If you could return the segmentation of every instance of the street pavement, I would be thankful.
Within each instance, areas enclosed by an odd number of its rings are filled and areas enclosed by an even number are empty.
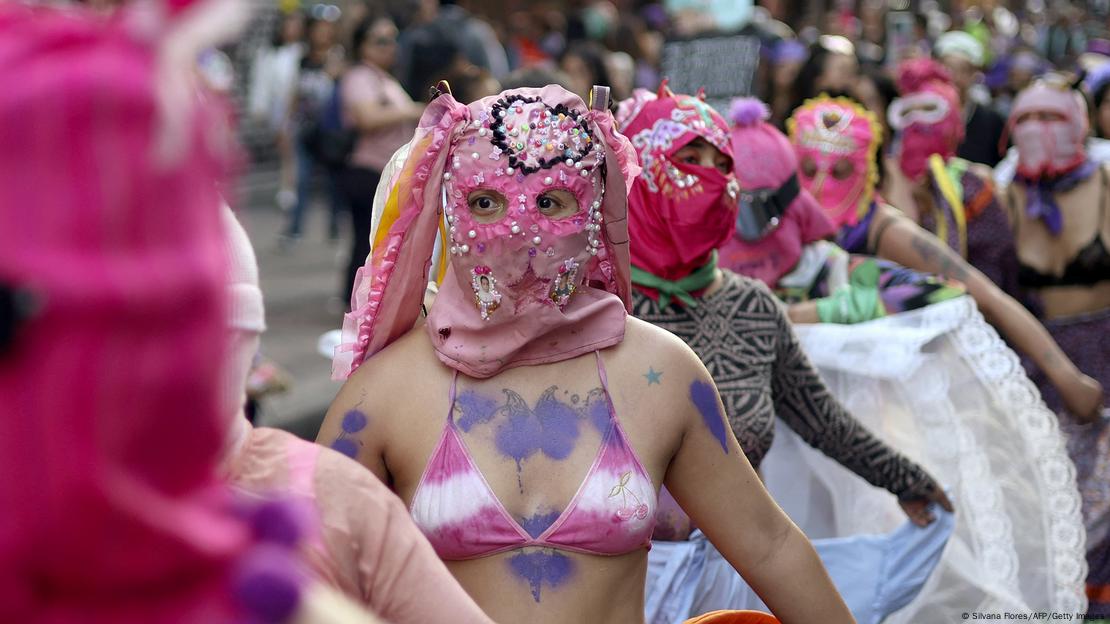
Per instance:
[[[258,424],[283,428],[312,440],[328,406],[341,385],[330,380],[330,361],[317,353],[317,340],[323,332],[340,327],[346,303],[340,300],[340,289],[349,251],[349,217],[343,216],[340,240],[333,242],[327,239],[327,211],[320,192],[306,215],[303,238],[289,250],[282,250],[278,241],[287,216],[275,204],[278,176],[274,166],[260,166],[251,171],[240,180],[237,212],[254,245],[260,268],[260,280],[265,302],[268,329],[262,338],[262,353],[292,374],[292,386],[289,392],[264,398]]]

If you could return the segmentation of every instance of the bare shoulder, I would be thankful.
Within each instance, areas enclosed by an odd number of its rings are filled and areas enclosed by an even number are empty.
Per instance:
[[[674,365],[689,364],[691,360],[700,366],[700,361],[683,340],[666,330],[634,317],[627,316],[625,337],[621,344],[613,350],[613,362],[634,364],[652,361]]]
[[[414,423],[422,423],[439,405],[432,397],[446,398],[450,375],[447,368],[439,362],[423,326],[418,326],[366,361],[351,375],[331,404],[317,439],[370,468],[380,477],[385,473],[381,459],[387,447],[403,439]]]
[[[685,389],[695,380],[709,381],[710,377],[698,356],[683,340],[667,331],[636,318],[628,317],[625,338],[621,344],[606,352],[606,362],[611,387],[641,389],[634,393],[637,399],[650,399],[655,407],[675,408],[686,391],[674,392],[676,388]],[[649,391],[658,389],[667,390],[659,396],[652,395]]]

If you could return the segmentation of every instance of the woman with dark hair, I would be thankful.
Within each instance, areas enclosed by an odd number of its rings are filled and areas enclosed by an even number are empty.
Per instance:
[[[849,94],[859,75],[859,66],[854,46],[850,40],[842,36],[824,35],[809,47],[809,57],[797,73],[788,115],[809,99],[825,93],[835,97]]]
[[[352,246],[344,284],[348,301],[355,273],[363,264],[370,249],[369,230],[373,206],[373,192],[380,179],[382,170],[395,150],[408,140],[424,106],[413,102],[389,70],[395,61],[398,31],[388,16],[368,19],[355,30],[352,46],[352,54],[356,62],[343,76],[341,87],[342,114],[346,124],[356,130],[358,137],[341,178],[341,185],[352,215]]]
[[[581,96],[586,95],[592,85],[604,85],[609,86],[611,82],[605,59],[607,51],[596,43],[590,42],[576,42],[568,47],[559,58],[559,67],[569,78],[573,87],[572,91]]]
[[[1084,97],[1064,81],[1040,80],[1017,95],[1007,126],[1018,152],[1017,174],[1005,192],[1019,265],[1016,276],[1021,285],[1035,294],[1042,308],[1045,326],[1068,355],[1106,387],[1110,385],[1110,356],[1107,349],[1107,337],[1110,333],[1110,168],[1091,159],[1085,146],[1090,126]],[[1085,426],[1066,416],[1062,420],[1072,438],[1073,458],[1080,474],[1084,516],[1088,527],[1089,594],[1092,598],[1091,615],[1110,616],[1110,421],[1105,410],[1100,418]],[[1061,408],[1061,397],[1042,374],[1033,375],[1050,406]]]

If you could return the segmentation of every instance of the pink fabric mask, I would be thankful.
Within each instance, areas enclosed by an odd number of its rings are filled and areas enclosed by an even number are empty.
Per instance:
[[[1044,81],[1038,81],[1020,93],[1016,99],[1007,126],[1018,151],[1018,171],[1023,177],[1035,180],[1044,177],[1053,177],[1066,173],[1086,160],[1085,141],[1089,131],[1089,122],[1086,103],[1079,93],[1062,85],[1057,85]],[[1035,113],[1047,113],[1060,119],[1034,119]]]
[[[799,161],[799,177],[803,188],[810,192],[836,227],[856,224],[868,210],[879,177],[875,157],[881,138],[881,129],[874,115],[855,102],[843,97],[833,98],[823,95],[806,101],[787,122],[789,133]]]
[[[595,88],[595,106],[589,111],[580,99],[558,86],[513,90],[462,107],[447,94],[435,100],[422,121],[422,128],[435,125],[427,150],[415,146],[393,192],[403,199],[407,188],[423,195],[423,206],[398,201],[400,216],[367,262],[383,278],[381,288],[355,288],[355,311],[349,316],[344,330],[357,329],[352,369],[375,350],[374,323],[382,320],[381,307],[389,303],[389,284],[401,259],[414,249],[407,271],[421,292],[440,205],[446,216],[451,263],[426,325],[438,357],[447,365],[474,377],[487,378],[509,367],[557,361],[618,343],[623,337],[628,292],[627,239],[625,222],[627,181],[635,172],[629,144],[612,129],[613,119],[607,108],[607,89]],[[418,191],[405,178],[413,172],[427,181]],[[344,374],[343,345],[337,355],[337,374]],[[406,250],[405,236],[414,229],[420,233]],[[388,343],[392,338],[379,334],[376,339]],[[368,345],[360,356],[360,341]],[[488,211],[490,219],[476,216]]]
[[[889,124],[899,134],[898,155],[901,171],[913,181],[918,181],[926,173],[928,160],[933,154],[939,154],[946,160],[954,156],[958,147],[964,136],[965,127],[960,112],[960,101],[947,70],[939,63],[931,59],[922,58],[905,61],[899,66],[898,87],[902,97],[895,99],[888,112]]]
[[[633,186],[629,199],[629,228],[634,244],[631,251],[632,264],[663,279],[676,280],[686,276],[706,263],[711,253],[732,235],[735,225],[738,186],[732,176],[713,168],[676,162],[672,158],[680,149],[700,137],[731,159],[732,152],[728,137],[728,126],[722,116],[697,97],[671,94],[663,85],[662,95],[653,99],[643,98],[625,108],[640,111],[629,118],[622,130],[630,139],[643,169]]]
[[[720,266],[760,280],[774,288],[781,276],[791,271],[801,257],[802,246],[835,234],[835,227],[808,191],[801,189],[779,217],[767,226],[767,233],[757,240],[745,240],[738,232],[721,246],[719,258]],[[778,129],[766,122],[769,112],[762,102],[754,98],[743,98],[734,101],[730,108],[731,134],[735,175],[743,194],[762,189],[778,190],[797,174],[797,158],[790,142]],[[740,211],[749,208],[741,201]]]
[[[183,99],[163,100],[176,79],[189,76],[199,47],[220,42],[206,38],[235,23],[223,2],[198,3],[176,17],[167,17],[166,5],[126,2],[109,20],[80,6],[53,7],[0,2],[0,73],[7,81],[0,97],[0,282],[25,288],[40,304],[17,334],[11,350],[0,355],[0,617],[0,622],[73,622],[121,624],[155,622],[242,622],[253,618],[233,603],[232,580],[243,570],[238,566],[254,543],[250,528],[233,509],[231,494],[213,473],[226,429],[220,410],[222,359],[226,355],[227,313],[218,185],[229,163],[218,137],[231,135],[219,113],[186,84]]]

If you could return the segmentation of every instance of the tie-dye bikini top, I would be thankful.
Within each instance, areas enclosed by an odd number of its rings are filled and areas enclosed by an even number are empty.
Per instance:
[[[494,493],[467,450],[454,419],[457,373],[452,383],[449,416],[442,435],[429,460],[413,498],[410,511],[414,520],[426,536],[442,560],[462,560],[478,558],[525,547],[543,547],[599,555],[622,555],[642,547],[649,548],[655,520],[657,494],[651,478],[632,448],[612,406],[604,367],[600,355],[595,352],[608,415],[598,453],[577,492],[563,511],[549,526],[532,534],[513,518]]]

